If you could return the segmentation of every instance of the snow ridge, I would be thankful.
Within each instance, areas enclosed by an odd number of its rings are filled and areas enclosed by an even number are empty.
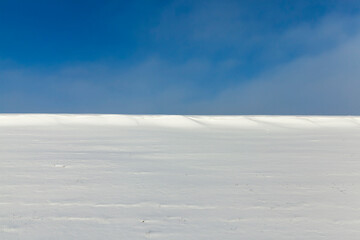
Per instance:
[[[121,126],[141,126],[160,127],[183,128],[206,127],[227,127],[250,128],[256,128],[265,126],[270,127],[292,128],[325,127],[355,127],[360,126],[360,116],[272,116],[268,115],[248,116],[230,115],[226,116],[194,115],[131,115],[109,114],[0,114],[0,126],[23,126],[46,125],[98,125]]]

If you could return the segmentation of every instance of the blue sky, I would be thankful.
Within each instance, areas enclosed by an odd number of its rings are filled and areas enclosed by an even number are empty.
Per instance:
[[[92,1],[1,0],[0,8],[0,112],[73,113],[184,114],[336,114],[360,115],[360,2],[348,0],[336,1],[297,0],[201,1]]]

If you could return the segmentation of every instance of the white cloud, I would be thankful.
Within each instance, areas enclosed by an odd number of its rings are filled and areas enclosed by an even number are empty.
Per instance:
[[[360,36],[357,36],[334,49],[325,53],[315,56],[309,56],[300,58],[292,62],[280,66],[275,70],[265,73],[245,84],[223,91],[211,104],[207,103],[201,106],[205,112],[220,113],[257,114],[360,114]]]
[[[176,61],[170,61],[160,54],[153,53],[153,57],[142,59],[133,64],[110,63],[100,62],[72,64],[52,69],[12,67],[8,64],[0,69],[0,111],[63,112],[144,113],[195,114],[360,114],[359,80],[360,72],[360,39],[359,35],[360,17],[356,16],[327,15],[320,22],[301,24],[276,34],[261,36],[261,31],[255,31],[250,39],[244,39],[244,33],[250,29],[240,29],[243,22],[236,9],[240,6],[225,4],[208,4],[205,9],[195,5],[193,12],[184,10],[184,16],[180,17],[182,29],[167,30],[163,25],[159,26],[159,35],[163,32],[173,34],[177,37],[184,36],[185,41],[205,42],[202,46],[207,57],[197,54],[191,55],[187,58]],[[247,55],[238,50],[218,58],[212,56],[212,52],[207,50],[215,44],[219,48],[230,46],[235,48],[242,44],[260,48],[253,56],[259,64],[266,62],[267,68],[247,63]],[[258,75],[247,79],[242,72],[247,65],[257,68]],[[173,22],[170,16],[169,23],[169,28]],[[230,13],[227,17],[223,12]],[[159,36],[166,38],[170,36]]]

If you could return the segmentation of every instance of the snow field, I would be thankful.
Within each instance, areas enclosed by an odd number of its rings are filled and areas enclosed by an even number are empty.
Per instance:
[[[62,115],[2,114],[0,118],[0,239],[191,239],[327,239],[358,239],[360,228],[360,117],[343,117],[241,116],[178,116],[104,115]]]

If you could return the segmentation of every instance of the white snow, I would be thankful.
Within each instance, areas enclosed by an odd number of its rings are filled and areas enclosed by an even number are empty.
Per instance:
[[[360,117],[300,116],[194,116],[96,115],[0,114],[0,239],[42,240],[55,239],[164,239],[168,240],[271,239],[277,240],[288,239],[358,239],[360,234]]]

